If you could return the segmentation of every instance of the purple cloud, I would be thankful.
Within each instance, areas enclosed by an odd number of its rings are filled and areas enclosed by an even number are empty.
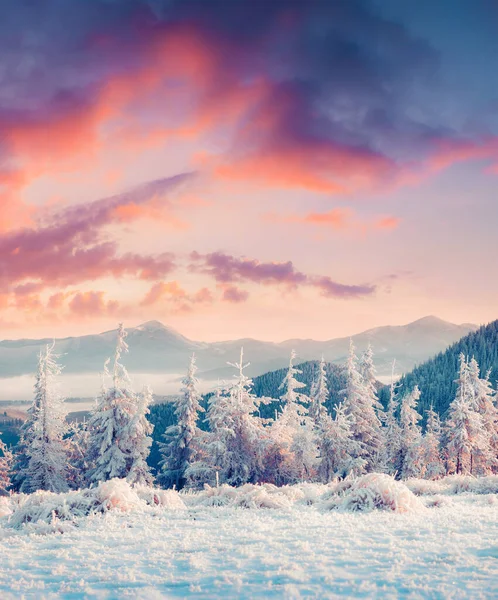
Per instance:
[[[276,262],[262,263],[253,259],[239,258],[220,252],[205,254],[194,252],[190,256],[192,261],[189,267],[191,271],[203,273],[208,275],[221,284],[227,284],[241,282],[250,282],[265,285],[282,285],[292,288],[303,286],[318,288],[323,296],[338,298],[357,298],[373,294],[376,286],[362,285],[347,285],[336,282],[327,276],[308,275],[295,269],[291,261],[280,263]]]

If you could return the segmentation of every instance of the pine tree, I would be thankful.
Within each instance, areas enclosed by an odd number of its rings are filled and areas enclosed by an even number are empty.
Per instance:
[[[85,487],[86,483],[86,476],[88,468],[87,456],[88,442],[88,429],[86,419],[81,422],[73,422],[68,427],[68,432],[69,436],[67,440],[68,470],[68,480],[69,486],[73,489],[79,489]]]
[[[419,476],[424,478],[433,480],[441,477],[445,474],[445,470],[441,456],[440,448],[441,430],[441,425],[439,415],[431,408],[426,412],[427,418],[426,431],[422,439],[420,446],[420,458],[422,466],[422,470]]]
[[[57,389],[57,377],[61,374],[61,369],[57,361],[58,356],[54,354],[54,343],[51,346],[47,345],[44,351],[40,353],[38,368],[35,385],[35,397],[32,414],[33,422],[27,436],[24,440],[26,447],[26,453],[29,458],[25,473],[25,477],[21,485],[21,491],[30,493],[40,489],[60,493],[68,490],[68,475],[66,445],[64,441],[64,436],[68,430],[63,409],[63,401]]]
[[[10,471],[12,464],[13,456],[12,452],[8,449],[6,444],[0,439],[0,496],[8,495],[8,491],[11,485]]]
[[[95,483],[116,477],[126,478],[133,483],[151,479],[144,472],[145,460],[149,450],[151,429],[146,420],[147,404],[150,400],[150,394],[147,392],[138,397],[130,387],[130,381],[127,371],[120,361],[123,353],[129,351],[125,340],[127,333],[120,323],[112,373],[112,385],[108,390],[104,385],[96,406],[88,423],[88,462],[90,466],[87,476],[88,483]],[[105,376],[109,376],[107,360],[104,372]]]
[[[152,442],[153,425],[148,421],[147,416],[150,412],[150,406],[153,401],[153,395],[149,386],[145,385],[142,391],[137,397],[137,402],[134,416],[129,424],[127,434],[131,442],[132,448],[132,463],[126,480],[132,484],[152,485],[154,480],[149,466],[147,462]]]
[[[318,365],[316,376],[311,386],[309,410],[309,417],[318,425],[327,412],[325,405],[329,397],[329,391],[327,385],[326,363],[323,354]]]
[[[446,450],[448,460],[447,471],[465,474],[473,474],[473,459],[476,454],[485,454],[489,451],[488,438],[484,432],[484,427],[481,415],[474,409],[474,391],[471,385],[469,366],[463,354],[461,354],[459,378],[457,380],[457,393],[449,408],[445,428]]]
[[[365,462],[365,469],[369,472],[379,469],[382,459],[383,435],[380,421],[376,413],[377,399],[371,392],[369,382],[365,382],[358,368],[354,346],[351,339],[347,367],[347,382],[345,392],[344,406],[346,415],[351,417],[354,440],[358,442],[359,454],[356,458],[363,458]]]
[[[190,480],[199,482],[202,476],[207,477],[212,481],[216,472],[221,483],[237,486],[258,481],[264,467],[263,463],[266,447],[266,433],[263,426],[263,421],[257,414],[261,400],[251,392],[252,380],[245,375],[244,370],[250,365],[243,362],[243,349],[241,348],[239,363],[227,363],[238,371],[236,379],[227,391],[220,391],[209,403],[207,418],[210,430],[202,437],[198,460],[187,469],[187,475]]]
[[[229,438],[233,436],[233,430],[227,427],[225,423],[227,416],[230,412],[230,397],[227,391],[227,384],[218,382],[215,392],[208,400],[208,407],[206,417],[204,421],[208,426],[208,431],[200,431],[192,440],[193,458],[185,472],[186,482],[189,487],[197,487],[207,484],[213,485],[219,482],[219,474],[224,463],[227,443]]]
[[[498,464],[498,410],[494,403],[494,392],[491,385],[488,372],[485,378],[481,378],[479,366],[474,356],[469,363],[469,382],[471,397],[471,407],[481,416],[483,428],[481,432],[481,442],[480,447],[474,449],[472,458],[473,468],[472,470],[474,474],[484,476],[496,471]]]
[[[306,405],[310,402],[309,398],[298,390],[304,388],[305,384],[295,378],[301,372],[293,365],[296,353],[292,350],[287,373],[279,389],[285,391],[280,398],[283,407],[281,412],[270,428],[270,432],[274,450],[278,448],[279,459],[278,460],[280,473],[273,478],[283,483],[293,483],[305,479],[310,479],[314,476],[318,462],[318,452],[313,420],[309,417]]]
[[[175,487],[179,489],[183,488],[186,482],[186,471],[194,460],[194,440],[199,437],[200,433],[197,423],[199,413],[204,411],[200,403],[201,397],[198,388],[198,381],[195,375],[197,370],[194,353],[191,358],[187,374],[183,381],[182,395],[175,401],[175,414],[177,418],[177,424],[168,427],[164,435],[165,442],[161,444],[161,451],[163,458],[160,463],[161,471],[159,478],[161,483],[166,487]]]
[[[383,457],[382,462],[387,473],[393,475],[397,475],[401,474],[402,464],[403,460],[402,453],[402,430],[397,416],[398,408],[397,390],[399,386],[395,380],[395,361],[393,361],[389,394],[389,398],[386,411],[383,416],[383,428],[384,438]]]
[[[416,407],[420,397],[420,391],[417,385],[415,388],[402,399],[400,412],[401,430],[401,447],[403,460],[401,476],[405,479],[411,477],[419,476],[421,471],[420,456],[421,429],[418,423],[421,419],[421,415],[417,412]]]
[[[343,478],[349,475],[359,475],[364,471],[365,462],[362,458],[358,458],[360,452],[357,443],[353,437],[351,417],[346,414],[343,403],[335,406],[335,414],[334,418],[327,414],[322,417],[318,426],[318,445],[320,457],[318,472],[319,479],[326,484],[337,477]]]

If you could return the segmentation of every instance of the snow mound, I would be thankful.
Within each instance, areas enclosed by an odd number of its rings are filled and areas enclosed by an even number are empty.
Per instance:
[[[334,509],[346,512],[371,511],[375,509],[404,513],[417,511],[425,509],[423,503],[403,483],[396,481],[389,475],[376,473],[372,473],[361,477],[352,483],[351,487],[345,490],[344,495],[331,499],[328,505],[328,509]]]
[[[0,517],[9,516],[12,512],[11,503],[9,498],[7,497],[0,497]]]
[[[235,499],[234,506],[245,508],[255,508],[259,509],[263,508],[270,509],[287,509],[291,507],[292,503],[288,496],[275,489],[275,486],[263,485],[259,486],[255,485],[250,488],[242,491]]]
[[[284,493],[283,488],[279,488],[272,484],[246,484],[240,487],[234,487],[224,484],[218,487],[212,487],[207,484],[201,492],[186,495],[187,502],[196,506],[225,506],[237,508],[265,509],[286,509],[291,507],[292,501],[289,497],[289,492]]]
[[[141,485],[134,488],[138,496],[141,500],[146,502],[147,505],[160,507],[172,510],[186,510],[186,506],[180,495],[176,490],[168,489],[168,490],[153,488]]]
[[[407,486],[415,495],[420,496],[440,494],[447,495],[455,495],[464,493],[481,494],[498,494],[498,475],[492,475],[478,478],[468,475],[450,475],[435,481],[419,479],[410,479],[405,482]]]
[[[177,510],[185,509],[185,505],[176,491],[158,490],[141,486],[133,487],[125,480],[116,478],[99,484],[98,487],[58,494],[45,491],[38,491],[30,495],[20,494],[12,497],[11,502],[12,513],[8,520],[8,526],[15,528],[20,528],[28,524],[37,523],[45,523],[54,525],[63,521],[69,521],[74,522],[78,519],[93,514],[101,514],[110,511],[133,512],[146,510],[150,506],[161,506],[168,509]]]

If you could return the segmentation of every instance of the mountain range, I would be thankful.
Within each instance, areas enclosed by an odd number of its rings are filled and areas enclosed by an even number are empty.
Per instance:
[[[349,338],[340,338],[323,341],[307,339],[292,339],[277,343],[248,339],[242,339],[209,343],[190,340],[174,330],[157,321],[150,321],[139,326],[128,329],[129,354],[124,357],[124,362],[131,373],[151,373],[180,374],[185,371],[190,355],[195,351],[200,371],[198,375],[204,379],[226,378],[233,374],[233,368],[227,366],[227,362],[236,360],[243,345],[245,358],[251,363],[247,374],[252,377],[286,366],[292,348],[297,352],[299,361],[315,360],[323,355],[328,362],[343,363],[348,352]],[[408,372],[415,366],[443,350],[463,336],[477,329],[477,325],[467,324],[458,325],[430,316],[402,326],[386,326],[374,328],[351,337],[359,352],[363,351],[369,343],[373,346],[378,377],[383,378],[390,376],[392,359],[397,359],[397,373]],[[56,352],[60,354],[65,373],[94,373],[102,370],[105,360],[114,353],[116,330],[99,334],[56,339]],[[37,357],[40,350],[50,339],[30,340],[0,340],[0,377],[4,378],[34,373]]]

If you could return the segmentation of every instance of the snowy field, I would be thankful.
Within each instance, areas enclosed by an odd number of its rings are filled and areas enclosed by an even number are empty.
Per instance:
[[[224,487],[188,495],[142,488],[135,490],[117,479],[95,490],[58,496],[45,493],[18,497],[3,501],[0,534],[0,597],[132,598],[332,598],[344,596],[368,598],[498,598],[498,478],[488,478],[488,484],[476,487],[471,480],[446,478],[442,485],[416,481],[407,483],[411,489],[427,494],[415,497],[403,484],[393,484],[383,475],[372,483],[371,479],[350,489],[309,484],[278,489],[271,486],[246,486],[240,490]],[[74,518],[70,516],[82,508],[91,515]]]

